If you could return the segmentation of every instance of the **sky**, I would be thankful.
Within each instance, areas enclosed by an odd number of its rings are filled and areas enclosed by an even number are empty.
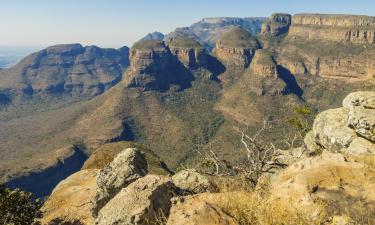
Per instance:
[[[375,15],[375,0],[0,0],[0,46],[37,46],[44,47],[56,44],[79,43],[86,45],[96,45],[102,47],[114,47],[131,46],[134,42],[150,32],[157,31],[164,33],[172,32],[176,27],[188,26],[205,17],[223,16],[234,17],[256,17],[260,16],[267,17],[275,12],[283,12],[292,14],[305,12],[314,13],[335,13],[369,15]]]

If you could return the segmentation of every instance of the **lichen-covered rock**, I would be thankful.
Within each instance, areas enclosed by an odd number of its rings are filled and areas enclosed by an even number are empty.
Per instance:
[[[173,182],[181,191],[191,193],[198,193],[214,191],[215,187],[214,186],[208,177],[201,174],[196,171],[196,170],[189,169],[187,170],[183,170],[179,172],[172,177]]]
[[[249,66],[252,58],[255,52],[255,50],[260,48],[259,44],[255,37],[253,37],[250,33],[245,30],[241,28],[237,27],[232,29],[224,34],[222,36],[217,42],[216,45],[215,52],[218,58],[222,60],[226,65],[231,67],[244,69]]]
[[[167,225],[227,225],[237,225],[237,222],[232,218],[226,214],[219,208],[200,199],[191,198],[186,200],[180,201],[176,204],[172,206],[168,220]]]
[[[271,16],[268,21],[268,22],[262,25],[262,29],[261,34],[263,34],[273,36],[277,36],[281,34],[287,33],[291,24],[292,16],[288,14],[286,14],[277,13],[272,15]]]
[[[362,136],[371,141],[375,142],[375,109],[368,109],[361,107],[354,107],[350,109],[348,117],[348,123],[350,127],[354,128],[358,135]]]
[[[347,121],[349,110],[345,108],[340,108],[336,109],[332,109],[325,111],[321,113],[315,118],[313,126],[313,131],[314,137],[316,142],[325,148],[334,151],[339,151],[345,148],[349,147],[350,144],[357,135],[354,130],[350,129],[347,124]]]
[[[374,109],[375,111],[375,92],[367,91],[363,91],[361,92],[354,92],[349,94],[343,101],[343,106],[350,109],[350,108],[355,107],[361,106],[361,107],[369,109]]]
[[[42,218],[38,221],[42,224],[54,224],[53,221],[59,221],[60,223],[69,224],[74,222],[85,225],[91,225],[94,223],[94,219],[91,213],[92,202],[91,201],[94,197],[97,191],[97,187],[96,180],[99,170],[82,170],[70,176],[61,182],[55,188],[52,194],[44,204],[41,210],[42,212]]]
[[[347,152],[351,154],[357,155],[370,154],[375,154],[375,144],[372,142],[367,140],[367,139],[360,137],[355,137],[347,149]]]
[[[134,148],[129,148],[124,150],[116,156],[114,160],[103,169],[101,170],[99,175],[97,179],[98,190],[96,195],[93,201],[93,206],[92,210],[95,217],[102,207],[103,208],[106,203],[125,187],[131,183],[147,174],[147,163],[143,154],[138,150]]]
[[[305,135],[304,142],[305,147],[309,154],[314,154],[320,152],[322,149],[322,147],[318,145],[315,141],[313,132],[311,131]]]
[[[170,178],[164,176],[152,175],[148,175],[142,178],[141,178],[124,188],[101,209],[95,224],[106,225],[120,224],[127,225],[142,225],[155,224],[157,218],[163,215],[167,215],[171,206],[171,199],[173,196],[174,186]]]

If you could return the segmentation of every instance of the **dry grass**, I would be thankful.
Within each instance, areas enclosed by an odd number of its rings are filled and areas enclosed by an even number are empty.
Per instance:
[[[314,224],[321,224],[325,217],[323,206],[321,210],[314,214],[315,216],[309,217],[305,210],[293,208],[287,202],[283,202],[263,196],[257,192],[250,192],[240,191],[238,192],[229,192],[210,195],[201,195],[199,197],[211,204],[213,204],[219,207],[229,215],[233,217],[240,225],[273,225],[286,224],[291,225]]]

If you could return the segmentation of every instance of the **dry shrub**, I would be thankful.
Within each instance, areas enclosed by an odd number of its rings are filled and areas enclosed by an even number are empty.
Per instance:
[[[322,224],[322,221],[326,218],[324,213],[323,206],[319,209],[318,209],[314,215],[310,217],[311,213],[307,213],[304,209],[298,209],[291,207],[290,203],[271,199],[256,192],[249,192],[242,191],[238,192],[230,192],[207,195],[203,194],[199,198],[219,207],[229,215],[236,219],[237,222],[241,225],[278,225],[283,224],[294,225],[317,224]]]

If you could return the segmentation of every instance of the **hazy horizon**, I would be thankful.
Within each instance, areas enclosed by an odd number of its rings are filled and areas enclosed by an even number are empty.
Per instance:
[[[58,0],[54,1],[42,0],[5,0],[0,2],[0,27],[1,31],[0,46],[13,46],[36,47],[41,48],[55,44],[78,43],[85,45],[96,45],[102,47],[113,47],[130,46],[136,41],[148,33],[156,31],[167,33],[178,27],[188,26],[205,17],[267,17],[275,12],[283,12],[292,14],[305,12],[310,13],[360,14],[365,15],[373,14],[375,7],[375,1],[365,0],[353,2],[345,2],[337,0],[329,1],[318,0],[313,2],[304,0],[299,1],[291,0],[280,1],[272,0],[259,1],[247,0],[235,0],[231,1],[217,0],[204,0],[178,1],[161,0],[154,2],[147,0],[109,0],[105,1],[93,0]]]

